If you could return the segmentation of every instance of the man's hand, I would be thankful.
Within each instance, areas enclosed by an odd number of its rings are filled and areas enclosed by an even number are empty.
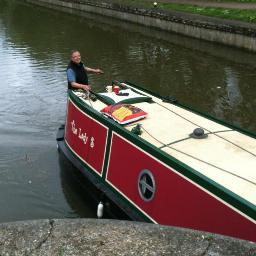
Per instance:
[[[95,69],[95,73],[98,74],[103,74],[104,72],[100,69]]]
[[[82,85],[81,89],[88,91],[91,90],[91,86],[89,85]]]
[[[97,68],[97,69],[86,67],[85,66],[85,70],[89,73],[99,74],[103,74],[104,73],[101,69]]]

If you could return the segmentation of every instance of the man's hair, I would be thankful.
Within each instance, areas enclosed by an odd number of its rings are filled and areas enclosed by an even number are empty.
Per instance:
[[[80,52],[76,49],[72,49],[74,50],[71,50],[71,55],[69,56],[73,57],[71,56],[76,52]]]

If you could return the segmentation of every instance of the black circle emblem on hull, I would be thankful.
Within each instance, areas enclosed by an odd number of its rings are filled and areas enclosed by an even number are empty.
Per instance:
[[[152,200],[153,199],[155,194],[156,188],[155,180],[153,174],[148,170],[142,170],[139,176],[138,181],[138,188],[140,196],[143,200],[148,202]]]

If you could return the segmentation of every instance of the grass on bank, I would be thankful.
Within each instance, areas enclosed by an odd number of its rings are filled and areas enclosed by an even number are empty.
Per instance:
[[[246,9],[248,10],[240,9],[229,9],[225,8],[207,7],[201,7],[192,5],[164,3],[161,4],[160,3],[158,8],[160,8],[166,10],[172,10],[185,12],[203,15],[206,16],[217,17],[227,19],[236,20],[253,23],[256,23],[256,9]]]
[[[232,2],[235,3],[256,3],[256,0],[201,0],[204,2],[213,2],[228,3]]]
[[[201,0],[204,2],[213,2],[228,3],[232,2],[235,3],[256,3],[256,0]]]
[[[235,20],[247,22],[252,23],[256,23],[256,9],[232,9],[228,8],[210,7],[202,7],[190,4],[163,3],[158,2],[158,4],[156,8],[168,11],[169,10],[178,11],[196,14],[207,16],[222,18],[231,20]],[[149,8],[153,8],[153,2],[158,0],[147,1],[149,0],[124,0],[120,1],[116,0],[113,2],[117,2],[121,4],[127,4],[136,7]],[[205,2],[247,2],[256,3],[256,0],[205,0]]]

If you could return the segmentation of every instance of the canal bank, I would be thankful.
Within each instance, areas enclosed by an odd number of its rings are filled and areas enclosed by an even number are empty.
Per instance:
[[[114,1],[88,1],[84,0],[80,1],[74,0],[23,0],[23,1],[40,5],[47,5],[45,6],[56,8],[56,6],[70,9],[79,10],[85,12],[94,13],[119,19],[171,32],[195,38],[240,48],[255,52],[256,52],[256,26],[253,24],[231,20],[227,20],[180,12],[159,10],[158,8],[146,9],[128,5],[120,4]]]
[[[122,221],[106,220],[84,219],[57,219],[49,220],[40,220],[0,224],[0,251],[1,255],[67,255],[167,255],[174,255],[191,256],[195,255],[242,256],[252,256],[256,254],[256,244],[247,241],[234,239],[228,237],[218,236],[212,234],[199,232],[186,229],[182,229],[151,224]]]

